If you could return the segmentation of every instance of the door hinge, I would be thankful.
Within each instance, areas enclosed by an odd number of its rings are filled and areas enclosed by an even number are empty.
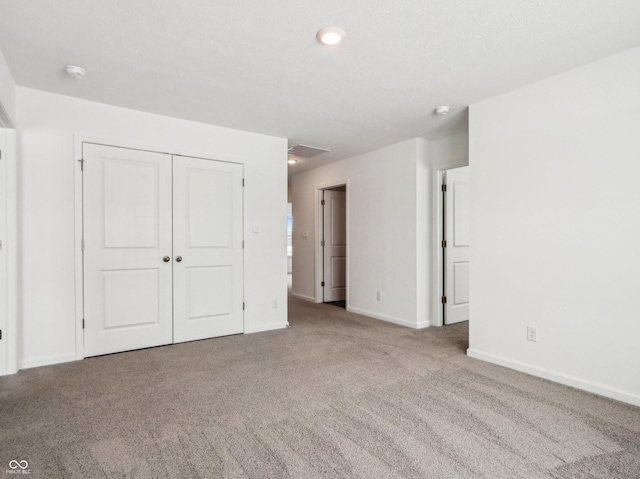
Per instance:
[[[447,299],[446,296],[443,296],[442,299],[442,304],[446,304],[447,303]]]
[[[244,250],[245,246],[245,242],[246,241],[242,240],[242,247]]]
[[[243,301],[243,310],[245,310],[245,304]]]
[[[245,184],[245,180],[243,177],[242,181],[242,185],[244,188]]]
[[[2,340],[2,330],[0,330],[0,340]]]
[[[325,287],[325,283],[323,280],[321,283],[321,287]]]
[[[84,251],[85,249],[85,241],[83,238],[81,241],[81,251]]]
[[[82,329],[85,329],[85,320],[83,317],[82,322]]]
[[[81,171],[85,170],[84,169],[84,162],[85,160],[83,159],[78,160],[80,163],[81,167]]]
[[[321,246],[324,247],[325,246],[325,242],[323,239],[321,242]]]
[[[325,205],[325,201],[323,198],[321,201],[321,205],[324,206]]]
[[[442,248],[446,248],[447,243],[446,240],[443,240],[442,243]]]
[[[443,184],[441,188],[442,192],[446,192],[447,190],[447,185],[445,184]]]

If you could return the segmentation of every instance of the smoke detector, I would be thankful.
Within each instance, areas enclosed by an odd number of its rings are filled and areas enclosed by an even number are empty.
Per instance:
[[[81,79],[85,76],[86,72],[84,68],[78,66],[72,65],[66,65],[65,70],[66,74],[72,78]]]
[[[435,109],[435,114],[439,115],[440,116],[444,116],[448,114],[450,112],[451,108],[448,106],[440,106]]]

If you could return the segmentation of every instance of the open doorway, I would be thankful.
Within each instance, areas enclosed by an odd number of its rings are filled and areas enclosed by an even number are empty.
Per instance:
[[[347,291],[347,226],[346,203],[346,184],[333,187],[321,190],[320,210],[321,226],[320,244],[322,271],[321,287],[322,291],[322,302],[346,309]]]
[[[469,321],[469,269],[470,265],[469,212],[469,199],[470,171],[468,166],[444,171],[442,175],[442,220],[441,229],[442,270],[440,276],[442,283],[442,306],[443,324],[448,325]]]

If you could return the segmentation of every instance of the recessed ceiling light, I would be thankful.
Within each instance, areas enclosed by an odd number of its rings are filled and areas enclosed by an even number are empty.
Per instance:
[[[440,106],[435,109],[435,113],[438,115],[443,116],[447,115],[450,111],[452,109],[448,106]]]
[[[84,77],[86,72],[84,68],[78,66],[72,65],[66,65],[65,70],[66,74],[72,78],[81,79]]]
[[[291,165],[296,164],[298,160],[294,158],[289,158],[287,161],[287,163]]]
[[[316,37],[319,42],[325,45],[331,46],[336,45],[343,41],[346,36],[346,33],[344,29],[337,27],[327,27],[318,31]]]

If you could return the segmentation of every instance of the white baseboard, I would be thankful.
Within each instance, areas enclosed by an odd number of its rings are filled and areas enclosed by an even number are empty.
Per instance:
[[[315,302],[315,298],[313,297],[300,294],[291,292],[291,296],[292,296],[298,299],[316,303]]]
[[[414,329],[418,329],[423,328],[429,326],[428,322],[424,322],[417,324],[413,322],[403,319],[371,312],[364,310],[347,306],[347,311],[377,319],[389,322]]]
[[[617,400],[637,406],[640,406],[640,396],[586,380],[569,375],[548,370],[492,354],[469,348],[466,355],[473,358],[482,360],[559,383],[606,397]]]
[[[19,369],[25,369],[43,366],[75,361],[77,356],[73,353],[69,354],[54,356],[46,356],[26,359],[20,360],[19,365]]]
[[[285,321],[285,322],[270,323],[265,325],[256,326],[245,329],[244,333],[247,334],[262,332],[274,330],[283,329],[289,327],[289,323]]]
[[[431,326],[431,323],[428,321],[422,321],[424,322],[419,322],[416,327],[416,329],[423,329]]]
[[[13,368],[15,369],[7,369],[4,373],[0,373],[0,377],[3,376],[7,376],[15,374],[20,370],[17,368]]]

